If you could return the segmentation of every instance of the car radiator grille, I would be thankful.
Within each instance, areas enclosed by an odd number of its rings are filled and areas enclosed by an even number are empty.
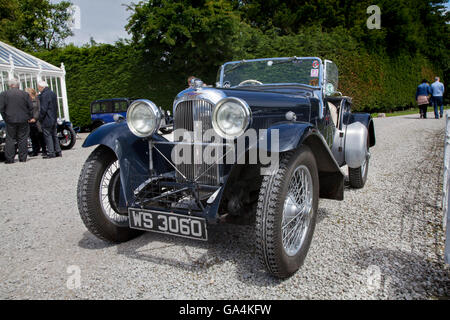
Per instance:
[[[194,136],[202,137],[207,130],[212,129],[211,115],[213,106],[208,102],[201,100],[192,100],[188,101],[184,101],[178,104],[175,111],[174,122],[174,129],[184,129],[194,133]],[[194,164],[194,146],[190,146],[192,158],[191,159],[190,164],[180,164],[176,165],[177,169],[190,181],[194,180],[198,177],[197,182],[202,184],[215,186],[219,184],[219,164],[206,164],[203,160],[201,164]],[[194,128],[194,122],[201,122],[202,126],[200,136],[199,128]],[[177,172],[176,177],[178,182],[183,182],[186,180]],[[206,146],[202,146],[201,149],[197,147],[197,151],[204,152]],[[212,141],[202,141],[207,143]]]

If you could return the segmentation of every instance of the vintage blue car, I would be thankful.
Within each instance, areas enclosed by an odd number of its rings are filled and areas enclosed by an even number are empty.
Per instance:
[[[374,124],[369,114],[351,112],[352,99],[338,92],[338,71],[334,62],[314,57],[289,57],[237,61],[226,63],[220,67],[215,88],[206,85],[199,79],[192,79],[192,86],[177,95],[173,103],[174,131],[171,136],[157,134],[164,113],[151,101],[142,99],[133,102],[128,109],[127,118],[102,126],[87,137],[83,147],[99,145],[91,154],[83,167],[78,184],[78,206],[81,217],[87,228],[100,239],[112,242],[124,242],[138,235],[144,230],[206,241],[208,237],[208,225],[219,223],[256,223],[256,245],[262,262],[270,273],[276,277],[285,278],[296,272],[303,263],[310,246],[316,222],[319,198],[343,200],[345,175],[341,168],[347,165],[350,187],[363,188],[367,179],[370,155],[369,148],[375,145]]]
[[[114,115],[118,114],[125,118],[126,118],[126,113],[129,106],[132,103],[133,99],[125,98],[114,98],[110,99],[106,99],[96,100],[92,102],[90,107],[91,111],[91,130],[94,130],[102,125],[106,123],[114,122]]]
[[[132,102],[139,99],[123,98],[112,98],[110,99],[106,99],[96,100],[91,103],[91,121],[90,130],[92,131],[101,126],[107,123],[115,122],[115,119],[121,118],[126,119],[127,113],[128,108]],[[172,126],[173,119],[171,116],[169,111],[165,111],[161,126],[158,130],[165,134],[172,132]]]

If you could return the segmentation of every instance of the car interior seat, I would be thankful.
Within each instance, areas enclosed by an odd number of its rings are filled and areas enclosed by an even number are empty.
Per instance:
[[[331,117],[333,122],[336,127],[338,127],[338,108],[332,103],[328,101],[328,105],[330,112]]]

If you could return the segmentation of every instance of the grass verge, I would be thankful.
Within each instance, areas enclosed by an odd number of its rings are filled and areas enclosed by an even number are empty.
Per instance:
[[[398,111],[391,113],[385,113],[386,117],[400,116],[404,115],[415,114],[419,114],[419,108],[411,108],[413,109],[401,110],[403,111]],[[434,112],[434,108],[432,107],[428,107],[427,112]],[[374,118],[378,117],[380,113],[373,113],[372,116]],[[450,105],[446,105],[445,107],[444,105],[444,110],[450,109]]]

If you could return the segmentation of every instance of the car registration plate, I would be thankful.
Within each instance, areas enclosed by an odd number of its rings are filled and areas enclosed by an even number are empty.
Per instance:
[[[129,222],[130,228],[159,233],[170,234],[181,237],[207,241],[207,234],[206,219],[192,216],[181,215],[173,213],[168,213],[150,210],[129,208]]]

